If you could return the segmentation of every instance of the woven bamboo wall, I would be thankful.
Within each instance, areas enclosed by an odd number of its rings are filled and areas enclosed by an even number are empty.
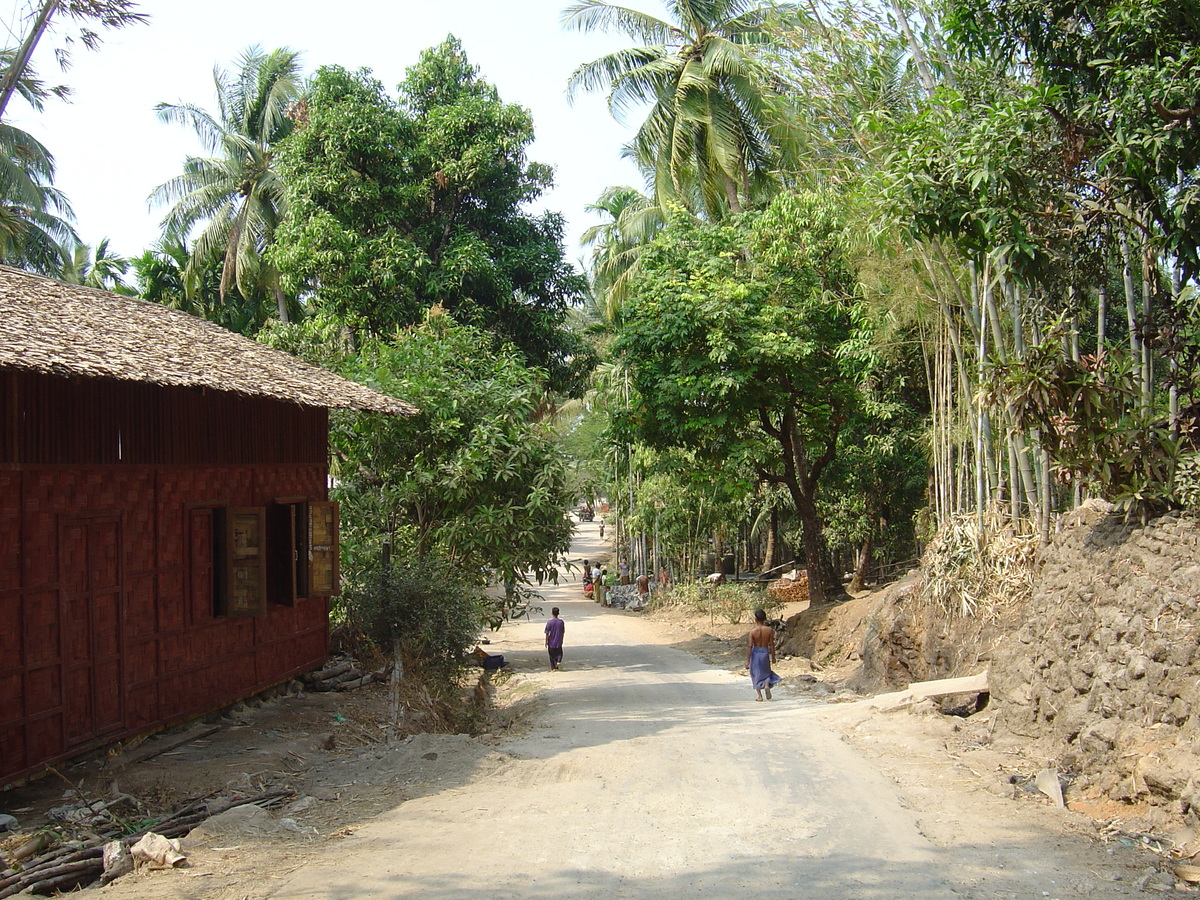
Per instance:
[[[0,463],[120,463],[200,465],[262,463],[308,463],[326,465],[327,410],[223,392],[101,379],[57,378],[30,372],[2,370],[0,378]]]
[[[250,619],[213,616],[212,508],[227,506],[264,506],[281,497],[326,498],[326,413],[277,403],[171,389],[156,401],[137,389],[126,392],[85,382],[0,375],[0,453],[6,454],[0,466],[0,785],[90,748],[198,715],[269,687],[322,662],[327,654],[328,601],[314,597],[291,607],[270,605],[267,614]],[[121,434],[121,462],[107,457],[116,433]],[[124,429],[144,414],[144,431]],[[183,410],[170,405],[188,394]],[[205,452],[219,458],[199,463]]]

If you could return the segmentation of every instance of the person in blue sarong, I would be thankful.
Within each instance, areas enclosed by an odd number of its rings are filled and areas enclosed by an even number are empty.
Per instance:
[[[756,625],[751,630],[748,637],[747,667],[750,673],[752,684],[756,692],[756,701],[762,701],[764,691],[767,700],[772,699],[771,688],[780,682],[781,678],[771,670],[771,664],[776,661],[775,640],[774,630],[766,625],[766,612],[762,609],[755,609],[754,614]]]

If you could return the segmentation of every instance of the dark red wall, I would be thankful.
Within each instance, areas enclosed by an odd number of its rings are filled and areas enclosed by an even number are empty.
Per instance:
[[[69,416],[12,402],[12,380],[1,426],[25,426],[24,436],[4,433],[7,462],[0,462],[0,784],[95,746],[214,710],[316,666],[326,658],[328,602],[320,598],[301,600],[293,607],[270,604],[266,616],[238,618],[213,617],[211,509],[226,506],[266,506],[278,498],[326,499],[326,412],[209,393],[217,402],[190,404],[189,430],[205,435],[198,445],[173,442],[190,454],[221,443],[221,464],[18,460],[11,457],[64,456],[60,443],[41,444],[44,453],[28,454],[28,423],[38,422],[41,435],[67,431]],[[174,439],[158,430],[164,419],[142,430],[147,445],[171,446]],[[72,444],[80,456],[109,443],[84,434]],[[122,399],[133,415],[139,402],[153,395],[142,384]],[[62,380],[48,379],[31,393],[62,396]],[[232,448],[249,459],[231,462]],[[272,436],[273,424],[290,426]],[[240,410],[248,421],[228,418]]]

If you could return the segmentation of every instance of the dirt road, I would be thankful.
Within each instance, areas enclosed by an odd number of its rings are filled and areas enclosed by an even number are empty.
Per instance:
[[[577,582],[545,591],[546,606],[559,605],[567,625],[564,671],[546,672],[541,619],[506,627],[493,647],[515,662],[526,690],[540,692],[545,707],[527,733],[499,741],[475,774],[386,811],[337,843],[314,844],[305,864],[243,888],[245,896],[311,900],[358,897],[487,898],[829,898],[1016,898],[1137,896],[1131,862],[1087,840],[1064,833],[1058,820],[1014,817],[996,811],[1019,805],[975,791],[909,791],[822,723],[822,705],[784,693],[771,702],[755,703],[746,676],[714,668],[671,646],[661,625],[584,601]],[[575,549],[583,556],[597,546],[584,542]],[[594,525],[583,536],[596,541]]]

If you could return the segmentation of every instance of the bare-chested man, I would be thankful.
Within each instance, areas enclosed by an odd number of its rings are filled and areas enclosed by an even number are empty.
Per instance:
[[[771,664],[776,661],[775,640],[774,630],[766,625],[766,612],[762,609],[755,609],[754,614],[756,624],[749,633],[748,638],[747,667],[756,693],[756,701],[762,701],[764,690],[768,701],[772,698],[771,688],[782,680],[771,669]]]

